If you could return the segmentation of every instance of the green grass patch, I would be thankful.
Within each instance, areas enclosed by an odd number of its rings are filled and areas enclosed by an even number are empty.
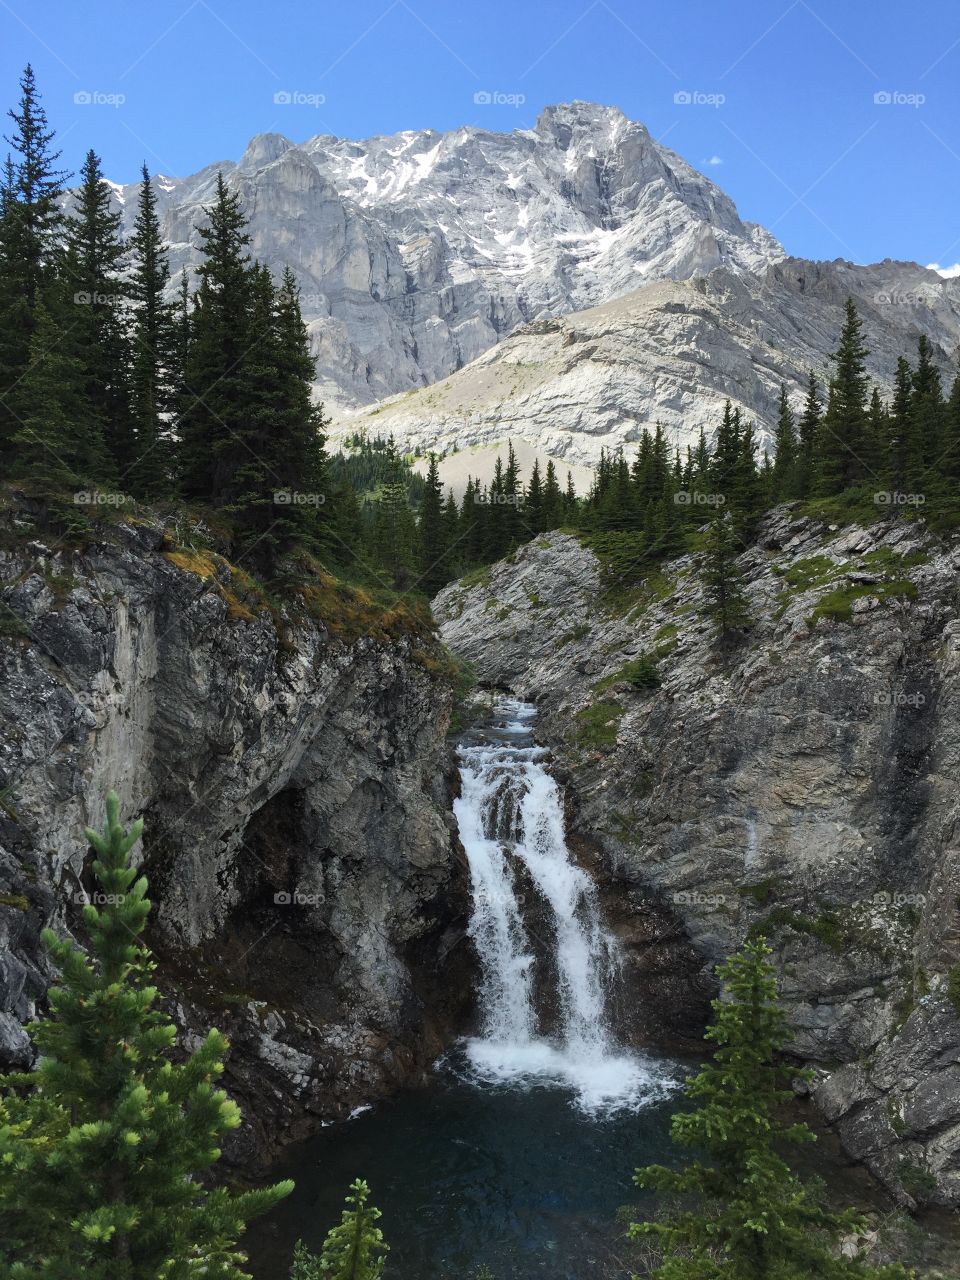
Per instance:
[[[591,633],[591,628],[589,624],[579,624],[559,637],[556,646],[557,649],[563,648],[568,644],[584,638]]]
[[[4,602],[0,599],[0,638],[11,639],[21,639],[29,636],[30,630],[26,623]]]
[[[844,955],[857,948],[865,949],[889,959],[889,946],[885,937],[877,931],[865,926],[854,920],[847,910],[830,910],[817,917],[781,906],[772,910],[760,921],[751,926],[747,936],[753,938],[760,934],[767,936],[784,928],[790,928],[793,932],[815,938],[836,955]]]
[[[854,602],[862,598],[873,596],[884,602],[894,599],[914,599],[917,594],[917,585],[907,578],[870,584],[848,582],[837,586],[820,599],[807,619],[808,626],[813,627],[821,618],[846,622],[852,618]]]
[[[656,665],[656,656],[644,652],[636,658],[624,664],[612,673],[593,685],[593,692],[600,693],[618,683],[626,683],[638,690],[648,691],[659,687],[661,682]]]
[[[799,560],[781,571],[784,580],[792,587],[798,590],[805,590],[824,585],[834,577],[841,567],[827,556],[817,555]]]
[[[756,883],[740,886],[738,891],[741,896],[749,896],[760,906],[766,906],[769,901],[775,897],[780,883],[778,879],[774,877]]]
[[[960,962],[952,966],[948,972],[947,979],[946,993],[953,1006],[958,1018],[960,1018]]]
[[[595,748],[614,745],[616,742],[619,723],[624,711],[623,706],[615,701],[603,700],[582,709],[576,716],[575,740],[578,746],[585,748]]]
[[[481,587],[486,588],[490,586],[492,575],[491,566],[483,566],[465,574],[459,581],[459,585],[466,589],[471,589],[475,587]]]

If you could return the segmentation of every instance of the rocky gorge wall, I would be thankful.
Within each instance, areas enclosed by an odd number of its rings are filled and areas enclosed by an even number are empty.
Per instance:
[[[155,906],[148,938],[160,962],[158,981],[189,1041],[209,1025],[219,1025],[232,1040],[226,1083],[246,1116],[233,1155],[262,1154],[357,1105],[417,1078],[439,1050],[470,991],[468,948],[461,946],[467,899],[464,870],[451,837],[445,747],[451,695],[430,630],[408,617],[368,614],[346,626],[336,610],[341,598],[328,584],[330,614],[279,620],[244,596],[231,566],[207,552],[169,551],[157,526],[129,521],[73,552],[25,540],[0,553],[4,611],[0,650],[0,801],[0,1058],[7,1065],[29,1063],[30,1047],[21,1024],[36,1012],[51,976],[39,939],[40,928],[76,929],[84,894],[91,891],[82,827],[102,824],[106,791],[118,790],[125,820],[144,814],[143,864]]]
[[[600,880],[610,917],[625,943],[631,980],[647,990],[654,1032],[685,1034],[704,1006],[714,962],[762,930],[773,946],[796,1056],[816,1068],[813,1097],[844,1143],[903,1202],[957,1203],[960,1198],[960,859],[957,825],[960,766],[960,665],[957,581],[960,547],[903,518],[841,530],[783,508],[766,518],[757,543],[740,556],[754,625],[740,650],[722,662],[712,648],[696,554],[665,564],[629,593],[607,596],[601,563],[576,537],[558,532],[537,539],[490,571],[446,588],[433,603],[443,638],[486,685],[505,687],[540,706],[539,726],[571,798],[570,826]]]

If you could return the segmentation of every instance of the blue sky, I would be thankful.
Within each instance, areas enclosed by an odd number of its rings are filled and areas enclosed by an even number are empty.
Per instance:
[[[88,145],[102,154],[108,177],[133,181],[143,158],[153,170],[184,175],[218,159],[238,158],[251,135],[273,129],[298,141],[322,131],[352,137],[426,127],[445,129],[467,124],[503,130],[531,126],[543,105],[578,98],[617,105],[729,191],[743,216],[765,224],[796,255],[873,261],[887,256],[954,265],[960,258],[960,9],[955,0],[813,0],[680,0],[647,4],[631,0],[485,0],[483,5],[444,0],[45,0],[0,0],[0,63],[5,103],[14,103],[19,69],[32,60],[69,168],[76,169]],[[484,91],[510,99],[485,105],[474,101]]]

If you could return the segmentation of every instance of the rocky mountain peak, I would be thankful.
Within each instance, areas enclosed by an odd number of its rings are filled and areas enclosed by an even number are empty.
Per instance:
[[[218,167],[242,191],[256,255],[278,272],[289,263],[300,276],[304,312],[316,345],[321,393],[333,406],[354,407],[435,382],[476,358],[524,324],[607,302],[652,281],[700,276],[721,265],[740,272],[757,272],[784,256],[776,239],[742,220],[728,196],[613,106],[574,101],[545,108],[534,128],[502,133],[467,126],[444,133],[426,129],[351,141],[324,133],[297,145],[276,132],[253,137],[238,165],[212,166],[159,190],[174,274],[198,261],[195,227],[211,197]],[[137,187],[119,190],[118,203],[132,219]]]
[[[630,121],[618,107],[577,100],[568,103],[551,105],[544,108],[535,123],[534,132],[564,149],[575,139],[586,134],[598,139],[605,137],[608,143],[627,128],[648,132],[643,124]]]
[[[274,162],[295,144],[282,135],[274,132],[269,132],[256,135],[250,140],[238,166],[242,172],[254,172]]]

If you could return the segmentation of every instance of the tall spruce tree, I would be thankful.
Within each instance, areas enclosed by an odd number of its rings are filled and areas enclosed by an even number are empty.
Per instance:
[[[916,481],[924,490],[932,492],[943,487],[944,474],[940,465],[946,441],[947,429],[947,413],[939,372],[933,360],[931,345],[925,335],[920,335],[918,342],[918,357],[913,379],[911,402],[911,423],[915,449],[923,468]]]
[[[63,220],[61,201],[66,174],[56,167],[61,153],[51,148],[54,137],[39,96],[32,67],[28,64],[20,80],[21,98],[17,109],[7,112],[14,125],[5,140],[14,152],[6,161],[0,222],[0,452],[8,446],[23,420],[14,399],[15,388],[28,363],[36,320],[36,308],[46,287],[53,282],[59,251],[59,237]]]
[[[428,469],[423,497],[420,508],[418,530],[418,553],[419,587],[431,597],[448,579],[446,560],[446,526],[444,520],[442,487],[439,476],[439,464],[436,454],[431,452],[429,456]]]
[[[944,474],[952,484],[955,493],[960,476],[960,373],[953,380],[945,411],[945,442],[942,463]]]
[[[524,503],[524,513],[526,529],[529,537],[543,531],[543,483],[539,463],[539,458],[535,457],[526,491]]]
[[[247,461],[248,447],[244,439],[250,399],[250,366],[257,337],[254,333],[254,273],[246,249],[250,239],[238,192],[230,192],[221,173],[217,176],[214,203],[205,210],[206,222],[197,228],[203,260],[198,270],[200,280],[189,322],[189,341],[178,415],[182,488],[186,497],[227,507],[238,494],[238,468]]]
[[[111,467],[104,448],[99,417],[91,412],[85,366],[75,355],[68,335],[69,321],[62,318],[62,308],[54,311],[40,301],[35,310],[27,364],[21,375],[14,395],[18,407],[17,428],[12,440],[13,473],[34,491],[57,499],[72,490],[78,503],[83,503],[82,493],[107,480]],[[59,300],[54,294],[50,305],[56,307]]]
[[[579,503],[573,478],[572,473],[568,468],[566,483],[563,496],[562,513],[563,523],[572,524],[576,521],[579,508]]]
[[[416,527],[408,496],[401,460],[394,442],[391,438],[387,445],[386,464],[387,470],[376,512],[373,540],[374,561],[384,568],[394,589],[403,591],[408,589],[413,579],[416,560]]]
[[[557,528],[564,521],[564,500],[557,477],[555,464],[552,459],[548,459],[545,471],[540,523],[543,530],[547,531]]]
[[[245,354],[248,408],[238,436],[242,449],[238,451],[234,484],[235,494],[229,506],[235,521],[234,552],[248,556],[265,575],[271,575],[283,557],[298,548],[329,549],[333,513],[327,509],[328,494],[323,411],[311,398],[315,366],[300,309],[298,287],[291,271],[286,269],[278,292],[266,267],[257,265],[252,273],[251,350]]]
[[[127,479],[134,463],[134,427],[130,403],[129,372],[129,345],[126,327],[126,287],[120,276],[126,249],[120,234],[121,213],[111,208],[111,196],[96,152],[89,150],[81,170],[81,185],[74,194],[72,212],[66,217],[63,265],[65,300],[74,307],[74,316],[65,335],[83,369],[87,404],[119,478]]]
[[[912,492],[919,481],[922,470],[922,455],[915,433],[916,421],[913,414],[913,372],[907,359],[901,355],[897,362],[893,398],[888,420],[888,435],[886,455],[886,471],[893,494]]]
[[[818,382],[813,370],[809,370],[807,388],[803,410],[797,425],[798,443],[796,494],[797,498],[807,498],[812,493],[815,479],[815,463],[817,442],[819,438],[823,413]]]
[[[876,473],[868,456],[868,380],[865,367],[867,351],[862,338],[862,324],[855,304],[849,296],[845,305],[845,318],[836,352],[831,357],[834,368],[829,387],[827,407],[820,424],[817,447],[817,491],[824,496],[840,494]]]
[[[637,1186],[683,1197],[690,1206],[662,1220],[631,1225],[631,1236],[656,1240],[664,1261],[653,1274],[661,1280],[890,1280],[908,1280],[908,1272],[898,1265],[876,1268],[839,1256],[838,1239],[863,1224],[856,1211],[827,1212],[781,1157],[780,1146],[813,1142],[814,1136],[805,1124],[779,1123],[778,1109],[793,1096],[788,1082],[799,1072],[779,1059],[789,1035],[765,941],[759,937],[718,968],[724,997],[713,1001],[714,1021],[705,1035],[717,1047],[713,1057],[686,1085],[685,1092],[695,1109],[673,1115],[671,1132],[674,1143],[697,1154],[678,1170],[654,1164],[636,1171]]]
[[[211,1031],[197,1050],[174,1061],[175,1028],[156,1007],[157,992],[150,980],[154,965],[142,939],[150,907],[146,881],[130,863],[130,855],[141,834],[142,821],[125,831],[120,822],[117,795],[108,796],[106,831],[85,831],[95,853],[96,902],[83,907],[90,954],[47,929],[42,936],[63,976],[50,992],[50,1016],[30,1030],[41,1056],[36,1072],[4,1079],[7,1123],[0,1127],[0,1275],[15,1280],[178,1280],[244,1280],[244,1258],[235,1245],[248,1220],[268,1210],[293,1188],[290,1182],[239,1194],[205,1185],[202,1178],[219,1158],[222,1137],[241,1123],[237,1106],[216,1086],[227,1045],[219,1031]]]
[[[742,427],[739,408],[733,409],[731,402],[727,399],[720,423],[718,427],[710,460],[710,482],[713,493],[721,496],[728,502],[732,502],[736,496],[742,463],[741,439]]]
[[[729,650],[743,634],[749,625],[749,615],[743,589],[743,576],[737,564],[737,557],[742,548],[731,514],[718,509],[708,527],[705,544],[705,560],[703,575],[706,597],[706,614],[713,624],[714,638],[721,650]]]
[[[775,431],[773,473],[772,481],[775,500],[782,501],[797,496],[798,445],[795,418],[790,404],[785,382],[781,383],[779,396],[777,422]]]
[[[128,287],[133,307],[130,384],[134,458],[131,470],[131,488],[138,497],[155,498],[170,494],[173,484],[173,445],[168,428],[179,378],[175,306],[165,300],[170,278],[169,263],[157,212],[157,198],[147,166],[143,164],[136,217],[130,243],[132,263]]]

